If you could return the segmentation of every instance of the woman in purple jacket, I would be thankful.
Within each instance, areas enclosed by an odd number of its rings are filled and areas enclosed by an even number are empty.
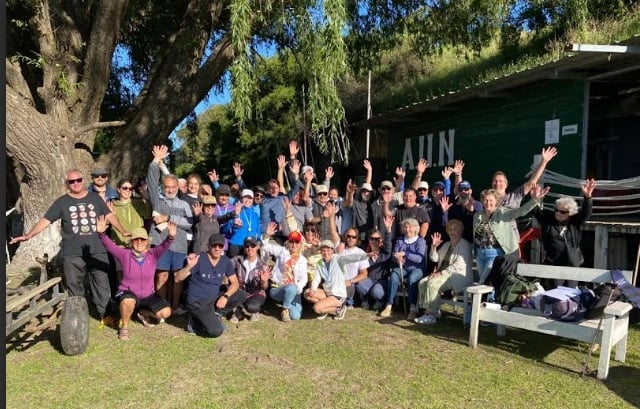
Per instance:
[[[150,241],[146,230],[142,228],[135,228],[131,235],[131,248],[122,248],[117,246],[105,233],[107,226],[105,217],[101,216],[97,223],[97,230],[100,239],[107,251],[113,255],[120,263],[122,267],[122,279],[114,298],[118,302],[121,319],[119,323],[118,338],[124,341],[129,339],[128,324],[133,313],[137,311],[137,316],[144,326],[151,326],[152,321],[164,320],[171,315],[171,307],[169,303],[155,292],[155,274],[157,261],[170,246],[177,232],[177,225],[172,222],[168,222],[168,237],[159,245],[150,249]]]
[[[398,266],[392,269],[388,282],[386,306],[382,312],[381,310],[380,316],[387,317],[391,316],[393,302],[396,296],[401,280],[407,281],[409,293],[410,310],[407,319],[412,320],[416,317],[418,296],[418,284],[423,276],[423,269],[424,255],[426,251],[426,241],[418,235],[420,227],[418,221],[414,218],[407,218],[402,223],[404,235],[397,239],[393,251],[393,256]]]

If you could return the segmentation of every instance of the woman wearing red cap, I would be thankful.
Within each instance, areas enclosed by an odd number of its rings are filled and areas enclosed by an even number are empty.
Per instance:
[[[277,223],[272,222],[268,224],[265,234],[262,238],[263,250],[268,254],[276,257],[276,263],[273,269],[269,291],[269,296],[282,305],[281,317],[282,321],[299,320],[302,313],[301,294],[308,281],[307,268],[307,260],[302,254],[302,245],[303,237],[301,233],[296,231],[290,233],[287,241],[284,246],[272,243],[267,240],[276,233]]]

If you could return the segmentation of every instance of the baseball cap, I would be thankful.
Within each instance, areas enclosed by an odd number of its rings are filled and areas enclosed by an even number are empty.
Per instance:
[[[471,189],[471,184],[467,181],[463,181],[458,184],[458,189]]]
[[[320,244],[320,248],[326,247],[334,249],[333,248],[335,247],[333,242],[330,240],[323,240]]]
[[[393,188],[394,186],[392,182],[387,180],[386,180],[381,183],[380,188],[389,187],[389,188]]]
[[[328,193],[328,189],[324,184],[320,184],[315,186],[315,192],[316,194],[321,193]]]
[[[300,232],[296,231],[294,231],[290,233],[288,237],[288,241],[293,242],[301,242],[303,238]]]
[[[308,165],[306,165],[302,167],[301,172],[303,174],[307,172],[309,172],[313,173],[314,171],[313,167]]]
[[[373,191],[372,185],[370,183],[366,183],[366,182],[362,184],[360,188],[362,190]]]
[[[209,245],[220,244],[224,244],[225,242],[224,236],[223,235],[218,233],[213,233],[209,238]]]
[[[252,190],[248,189],[243,189],[241,192],[241,197],[245,197],[248,196],[252,198],[254,197],[254,192]]]
[[[203,204],[207,205],[214,204],[214,205],[216,204],[216,200],[214,196],[206,195],[202,197],[202,200]]]
[[[424,181],[421,181],[418,186],[418,189],[429,189],[429,185],[428,182]]]
[[[91,172],[91,176],[103,175],[108,174],[107,170],[105,168],[101,167],[96,167],[98,168],[94,168]]]
[[[135,239],[139,239],[141,238],[147,240],[148,240],[149,237],[147,231],[143,228],[137,228],[133,230],[131,234],[131,240]]]
[[[231,190],[229,185],[225,184],[220,184],[216,192],[216,194],[226,194],[230,195],[231,194]]]
[[[439,187],[440,188],[444,190],[445,186],[443,182],[442,181],[438,181],[433,184],[433,188]]]
[[[259,244],[256,238],[254,237],[247,237],[244,241],[244,246],[249,246],[247,245],[256,246]]]

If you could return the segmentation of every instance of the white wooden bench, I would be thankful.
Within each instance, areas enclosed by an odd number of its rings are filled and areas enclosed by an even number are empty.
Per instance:
[[[513,327],[576,340],[588,343],[595,342],[600,344],[600,355],[597,375],[598,379],[605,380],[609,372],[611,349],[615,347],[615,360],[625,362],[629,314],[633,307],[629,303],[617,301],[605,308],[602,323],[598,329],[600,319],[584,320],[576,322],[565,322],[545,317],[540,310],[515,307],[510,310],[486,308],[481,301],[482,295],[492,291],[493,287],[486,285],[478,285],[467,288],[468,295],[472,298],[472,307],[469,346],[473,348],[477,348],[478,338],[478,332],[480,321],[497,324],[497,336],[505,336],[505,327]],[[522,276],[530,278],[576,280],[584,282],[601,283],[612,281],[609,270],[588,268],[563,267],[520,263],[517,268],[517,273]],[[632,271],[622,271],[625,278],[631,282]]]

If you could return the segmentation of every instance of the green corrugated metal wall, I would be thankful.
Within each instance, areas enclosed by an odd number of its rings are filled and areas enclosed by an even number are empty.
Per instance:
[[[412,179],[414,164],[422,157],[428,157],[428,134],[432,134],[431,165],[425,178],[431,183],[442,178],[440,162],[452,166],[455,159],[465,160],[464,178],[471,181],[477,194],[481,189],[489,187],[491,175],[499,169],[508,175],[511,187],[515,188],[524,181],[535,154],[539,154],[545,143],[545,120],[560,119],[560,127],[577,124],[577,134],[560,135],[557,146],[559,153],[548,169],[573,177],[581,177],[584,92],[584,81],[550,80],[510,91],[508,95],[492,98],[477,98],[450,110],[422,114],[389,130],[388,165],[390,170],[403,163],[406,140],[410,139],[413,162],[405,162],[409,183]],[[454,130],[455,137],[452,155],[440,155],[439,133],[444,132],[449,143],[450,130]],[[424,153],[419,153],[419,135],[424,135]]]

